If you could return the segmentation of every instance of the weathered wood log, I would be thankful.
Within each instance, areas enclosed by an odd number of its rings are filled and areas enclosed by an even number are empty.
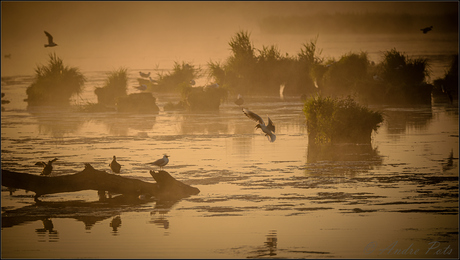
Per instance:
[[[85,190],[107,191],[114,194],[121,194],[130,196],[149,195],[159,199],[168,200],[175,200],[200,193],[199,189],[185,184],[178,181],[165,171],[155,172],[151,171],[151,175],[156,179],[156,183],[145,182],[140,180],[124,177],[118,175],[110,174],[104,171],[95,170],[91,165],[87,164],[84,170],[76,174],[52,177],[35,175],[24,173],[14,172],[2,169],[2,185],[7,187],[28,190],[36,193],[35,200],[42,195]]]

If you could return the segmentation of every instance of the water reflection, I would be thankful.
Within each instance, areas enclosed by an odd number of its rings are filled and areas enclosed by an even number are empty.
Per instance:
[[[84,223],[85,229],[85,230],[90,231],[94,225],[98,222],[102,221],[110,217],[108,216],[75,216],[73,218]]]
[[[458,162],[458,158],[454,158],[454,154],[452,149],[449,156],[449,157],[445,159],[442,163],[442,171],[445,172],[446,172],[454,168],[455,167],[457,167],[457,163],[454,163],[454,160],[457,160]]]
[[[161,228],[168,229],[170,224],[168,219],[167,218],[166,214],[167,215],[171,209],[178,201],[157,201],[154,210],[150,212],[151,220],[147,223],[152,224],[154,224]]]
[[[140,115],[136,114],[114,113],[105,113],[99,117],[92,117],[90,121],[99,124],[103,124],[107,130],[109,134],[116,136],[127,136],[130,129],[139,131],[142,133],[137,135],[141,137],[145,136],[148,131],[152,130],[156,122],[156,115]]]
[[[378,149],[372,147],[372,144],[345,144],[323,145],[319,145],[309,144],[307,151],[307,160],[306,173],[312,175],[318,174],[323,175],[326,173],[333,174],[347,174],[352,176],[358,173],[367,172],[377,166],[382,165],[383,159],[379,154]]]
[[[433,118],[433,112],[431,107],[425,107],[420,109],[418,108],[405,109],[401,108],[388,109],[384,109],[385,121],[388,126],[388,134],[405,134],[408,128],[414,128],[419,130],[426,129],[430,122]]]
[[[30,113],[37,119],[38,123],[38,129],[40,134],[45,134],[50,135],[56,138],[61,138],[68,134],[73,134],[78,132],[82,127],[85,121],[85,118],[79,116],[71,113],[67,111],[60,112],[56,112],[56,110],[44,110],[38,111],[34,110],[36,111]]]
[[[217,112],[211,112],[207,113],[198,113],[200,114],[188,113],[184,114],[179,121],[181,122],[180,127],[180,134],[187,134],[198,133],[217,134],[228,133],[229,131],[228,121]]]
[[[277,244],[278,240],[277,235],[277,231],[275,230],[270,230],[268,235],[266,235],[266,241],[265,241],[263,246],[256,250],[252,252],[250,252],[250,255],[255,255],[253,256],[249,256],[246,258],[256,258],[269,257],[273,257],[277,255]]]
[[[118,214],[118,216],[114,217],[110,223],[110,227],[112,227],[112,229],[113,233],[112,233],[114,236],[117,235],[118,229],[121,225],[122,221],[121,222],[121,218]]]
[[[59,238],[58,233],[55,229],[54,231],[54,226],[52,220],[48,218],[44,218],[43,220],[42,218],[43,228],[36,229],[36,233],[37,233],[39,238],[38,242],[46,242],[46,237],[48,232],[48,242],[57,242]]]

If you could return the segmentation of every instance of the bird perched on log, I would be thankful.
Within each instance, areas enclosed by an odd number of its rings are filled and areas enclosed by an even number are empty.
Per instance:
[[[53,42],[53,36],[49,33],[45,31],[44,32],[48,39],[48,44],[45,44],[44,47],[53,47],[57,46],[57,44]]]
[[[41,166],[44,167],[41,174],[40,175],[46,176],[50,175],[53,169],[52,163],[59,159],[55,158],[52,160],[48,161],[48,163],[43,162],[43,161],[35,163],[35,165]]]
[[[150,72],[148,73],[139,72],[140,76],[144,78],[148,78],[149,77],[151,73]]]
[[[116,156],[113,156],[113,160],[112,161],[109,165],[112,171],[116,173],[120,173],[121,166],[116,160]]]
[[[148,164],[152,164],[160,167],[160,169],[166,165],[167,165],[169,161],[168,157],[169,157],[168,155],[164,154],[163,158],[157,160],[151,163]]]
[[[241,106],[243,103],[244,105],[244,100],[240,94],[238,94],[237,98],[234,102],[236,105]]]
[[[431,27],[428,27],[420,29],[424,34],[425,34],[430,31],[432,30],[433,26],[429,26]]]
[[[243,108],[243,113],[249,118],[259,123],[254,127],[256,128],[260,128],[265,134],[269,140],[270,142],[274,142],[276,139],[276,135],[274,134],[275,130],[275,126],[269,117],[268,118],[268,125],[266,125],[261,117],[253,112]]]

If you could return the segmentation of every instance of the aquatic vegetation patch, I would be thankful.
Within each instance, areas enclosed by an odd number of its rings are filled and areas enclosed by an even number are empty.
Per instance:
[[[54,53],[49,55],[49,61],[48,65],[38,65],[35,71],[35,76],[32,84],[27,88],[26,93],[28,97],[25,101],[28,102],[28,106],[58,106],[69,105],[69,101],[72,95],[81,93],[86,79],[77,67],[73,67],[65,66],[62,60]]]
[[[103,87],[97,87],[94,91],[98,99],[98,103],[107,106],[115,106],[117,98],[122,97],[127,95],[127,87],[128,79],[127,68],[122,67],[117,70],[114,70],[108,73],[107,74],[107,78],[105,79],[105,83]]]
[[[310,141],[310,145],[321,144],[350,143],[370,143],[371,139],[371,133],[379,128],[379,124],[384,121],[382,112],[373,111],[366,107],[359,105],[353,98],[349,97],[342,99],[327,97],[317,95],[305,101],[303,111],[306,118],[308,135]]]

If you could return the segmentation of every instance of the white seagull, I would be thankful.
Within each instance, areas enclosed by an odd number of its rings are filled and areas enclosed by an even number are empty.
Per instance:
[[[274,142],[276,139],[276,135],[274,134],[275,130],[275,126],[269,117],[268,118],[268,125],[266,125],[261,117],[253,112],[243,108],[243,113],[249,118],[259,123],[254,127],[256,128],[260,128],[265,134],[270,141],[270,142]]]
[[[46,31],[44,31],[45,34],[48,38],[48,44],[45,44],[44,47],[52,47],[57,46],[57,44],[53,42],[53,36]]]
[[[168,155],[164,154],[163,158],[157,160],[151,163],[148,164],[152,164],[160,167],[160,169],[166,165],[167,165],[169,161],[168,157],[169,157]]]

